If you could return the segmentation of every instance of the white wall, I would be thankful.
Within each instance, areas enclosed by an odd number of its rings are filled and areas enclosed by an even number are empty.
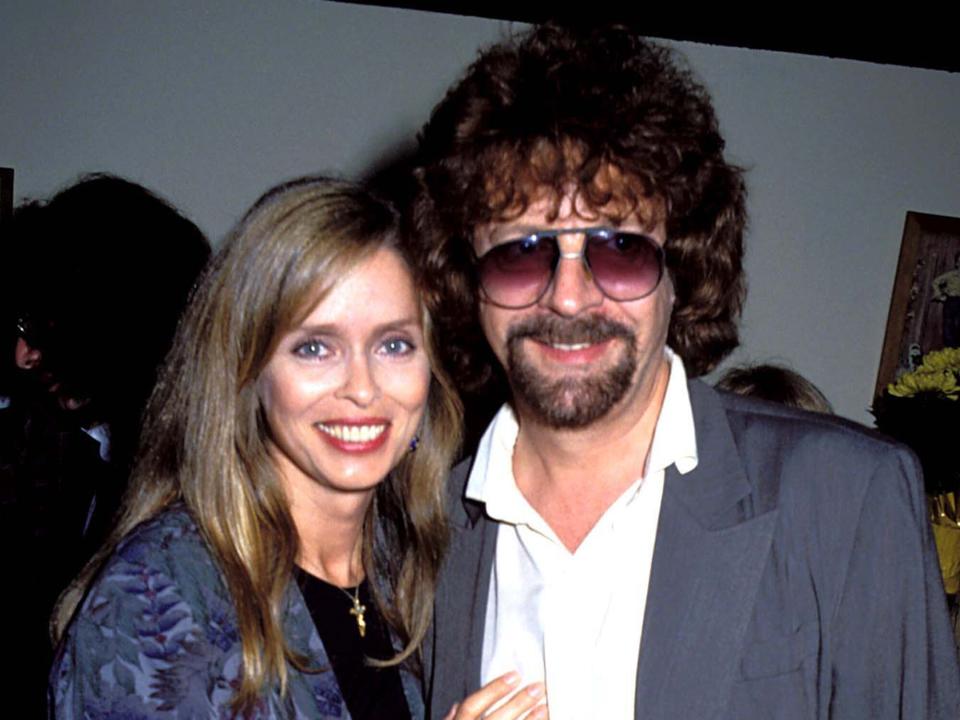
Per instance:
[[[684,45],[683,50],[712,90],[732,157],[749,169],[751,227],[748,237],[749,294],[742,325],[743,345],[731,361],[784,359],[821,387],[840,413],[870,424],[866,409],[871,402],[906,210],[960,216],[960,74],[787,54]]]
[[[85,171],[106,170],[130,177],[164,194],[214,238],[219,238],[260,192],[282,178],[319,170],[352,177],[410,142],[435,102],[482,45],[498,38],[506,26],[495,21],[316,1],[164,0],[93,0],[72,4],[47,0],[15,0],[0,13],[0,165],[16,168],[16,199],[46,196]],[[842,414],[867,422],[905,210],[960,215],[960,75],[768,52],[679,44],[713,92],[732,158],[750,169],[749,297],[743,324],[743,346],[733,360],[786,360],[820,386]]]
[[[214,238],[219,238],[263,190],[284,178],[317,171],[343,175],[357,174],[398,143],[410,142],[433,104],[475,54],[477,45],[497,38],[499,25],[488,21],[306,0],[86,0],[74,4],[55,0],[17,0],[0,12],[0,44],[5,59],[0,65],[0,165],[16,168],[16,196],[45,196],[84,171],[104,169],[135,179],[167,196]]]

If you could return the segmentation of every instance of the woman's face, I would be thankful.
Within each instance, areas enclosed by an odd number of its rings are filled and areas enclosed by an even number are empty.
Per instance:
[[[368,495],[409,450],[427,401],[431,372],[425,348],[420,310],[412,278],[403,259],[392,249],[382,248],[347,273],[298,327],[283,335],[258,381],[258,392],[268,426],[270,450],[288,490],[321,488],[338,493],[364,493]]]

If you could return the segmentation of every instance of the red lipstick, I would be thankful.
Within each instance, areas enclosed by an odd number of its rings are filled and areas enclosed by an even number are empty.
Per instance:
[[[387,418],[371,417],[372,418],[353,419],[337,418],[327,420],[314,424],[323,439],[333,447],[342,452],[351,453],[367,453],[376,451],[386,443],[390,429],[390,422]]]

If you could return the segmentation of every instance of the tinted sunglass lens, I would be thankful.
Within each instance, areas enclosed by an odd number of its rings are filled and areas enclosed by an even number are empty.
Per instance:
[[[479,259],[478,268],[481,287],[491,302],[507,307],[519,308],[535,303],[549,284],[558,254],[556,241],[552,238],[526,238],[521,240],[511,241],[495,246]]]
[[[651,293],[659,284],[663,270],[662,249],[650,238],[641,234],[624,232],[590,238],[586,247],[587,259],[595,280],[604,293],[612,299],[621,300],[639,299]]]

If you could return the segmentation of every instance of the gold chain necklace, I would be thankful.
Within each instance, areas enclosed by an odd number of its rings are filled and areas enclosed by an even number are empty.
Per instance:
[[[361,638],[365,637],[366,629],[366,623],[365,616],[366,606],[360,602],[359,596],[361,581],[356,585],[352,594],[344,588],[331,582],[323,581],[327,584],[338,589],[347,596],[351,603],[349,614],[355,617],[358,632]],[[322,578],[323,573],[311,573],[318,578]],[[307,563],[303,563],[304,568]]]

